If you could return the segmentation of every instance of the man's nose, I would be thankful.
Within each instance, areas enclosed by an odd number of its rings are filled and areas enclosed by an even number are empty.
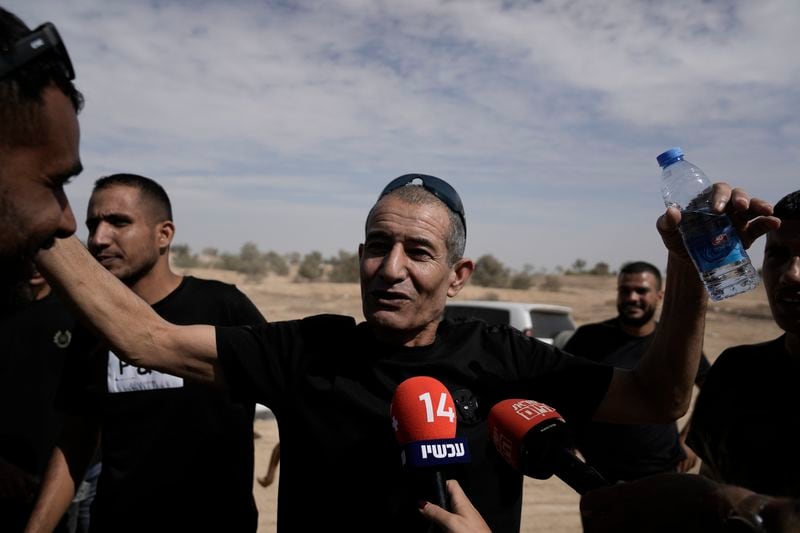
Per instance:
[[[62,209],[61,214],[56,232],[56,236],[60,238],[65,238],[75,233],[77,226],[75,218],[70,204],[67,202],[64,208]]]
[[[111,239],[111,226],[103,221],[97,223],[97,224],[89,234],[89,241],[88,243],[90,247],[96,248],[108,245]]]
[[[792,258],[787,269],[783,275],[785,281],[794,285],[800,285],[800,256],[796,255],[792,257]]]
[[[392,281],[403,280],[407,274],[407,257],[401,243],[396,243],[389,251],[383,261],[381,269],[381,275],[385,280]]]

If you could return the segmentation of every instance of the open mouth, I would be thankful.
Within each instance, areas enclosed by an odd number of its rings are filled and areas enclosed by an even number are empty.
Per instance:
[[[374,290],[371,294],[374,300],[381,305],[396,305],[409,300],[408,296],[403,293],[394,291],[378,290]]]

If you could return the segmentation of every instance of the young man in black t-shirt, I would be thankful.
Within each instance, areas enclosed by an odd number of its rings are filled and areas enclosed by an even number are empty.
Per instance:
[[[51,462],[48,477],[31,521],[32,530],[47,530],[66,509],[65,505],[75,492],[75,473],[81,475],[101,440],[101,471],[91,512],[90,530],[124,532],[220,531],[250,533],[257,530],[257,511],[252,493],[253,475],[253,401],[234,401],[226,391],[157,370],[148,369],[125,362],[104,344],[72,356],[67,364],[64,397],[72,416]],[[266,322],[250,300],[232,285],[175,274],[169,267],[169,249],[175,232],[169,200],[162,187],[150,179],[136,175],[118,174],[97,180],[87,209],[88,248],[99,263],[131,289],[162,318],[179,324],[262,325]]]
[[[185,378],[226,387],[235,397],[264,404],[274,412],[280,428],[282,474],[279,490],[278,528],[282,531],[425,531],[429,525],[418,510],[420,495],[403,468],[388,409],[397,386],[412,376],[430,376],[441,381],[452,394],[456,412],[431,408],[429,423],[457,415],[457,436],[467,440],[472,461],[444,473],[458,482],[493,532],[519,531],[523,479],[496,451],[488,435],[487,413],[494,403],[507,398],[531,398],[554,406],[571,424],[582,424],[591,419],[627,423],[678,419],[688,407],[700,354],[707,296],[677,232],[681,213],[671,208],[658,220],[658,229],[669,251],[667,292],[656,338],[634,371],[613,368],[569,355],[508,327],[493,326],[479,321],[453,322],[442,319],[446,298],[456,296],[470,277],[475,263],[464,256],[466,228],[463,204],[454,189],[442,179],[411,173],[390,182],[367,215],[365,240],[359,247],[363,324],[350,317],[327,315],[248,328],[238,327],[179,326],[164,321],[85,258],[87,254],[70,238],[39,254],[40,265],[59,283],[88,319],[109,339],[123,359],[137,365],[167,370]],[[713,210],[729,212],[747,244],[775,224],[770,206],[722,183],[713,188]],[[80,287],[87,283],[97,290],[84,295]],[[345,479],[355,491],[341,490]]]
[[[27,282],[19,287],[20,303],[12,314],[0,320],[0,417],[0,524],[4,533],[22,532],[34,505],[49,458],[62,426],[63,416],[57,401],[57,395],[68,350],[72,343],[76,321],[42,277],[37,273]]]
[[[647,262],[637,261],[622,265],[617,280],[617,317],[598,323],[589,324],[579,327],[564,346],[564,351],[612,366],[633,370],[654,338],[657,324],[656,315],[663,296],[661,273],[658,268]],[[617,424],[596,422],[588,424],[577,432],[575,444],[589,464],[596,468],[609,482],[626,481],[662,472],[686,471],[695,465],[695,453],[683,443],[684,435],[679,433],[676,422],[657,424]],[[703,354],[695,382],[700,385],[710,365]]]

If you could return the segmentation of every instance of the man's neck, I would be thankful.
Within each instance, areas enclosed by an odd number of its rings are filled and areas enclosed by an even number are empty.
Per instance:
[[[800,358],[800,335],[795,333],[787,332],[786,335],[784,344],[785,348],[788,353],[796,358]]]
[[[181,283],[183,276],[173,273],[167,264],[159,263],[145,275],[129,285],[130,289],[134,292],[146,302],[151,305],[156,303],[163,299],[177,288]]]
[[[627,324],[618,316],[618,323],[621,330],[627,335],[635,337],[644,337],[654,333],[656,326],[656,320],[652,319],[643,325],[638,326]]]

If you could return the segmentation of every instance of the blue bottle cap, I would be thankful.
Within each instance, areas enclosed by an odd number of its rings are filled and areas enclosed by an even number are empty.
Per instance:
[[[657,161],[659,166],[663,168],[673,163],[678,160],[683,159],[684,155],[682,149],[678,147],[674,147],[664,152],[657,157]]]

